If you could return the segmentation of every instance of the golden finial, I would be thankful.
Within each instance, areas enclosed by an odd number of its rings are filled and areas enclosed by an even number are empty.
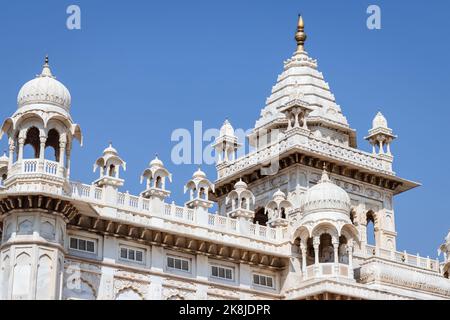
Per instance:
[[[304,50],[304,45],[306,41],[307,37],[306,33],[304,31],[304,22],[302,17],[299,13],[298,20],[297,31],[295,35],[295,39],[297,42],[297,52],[303,52]]]

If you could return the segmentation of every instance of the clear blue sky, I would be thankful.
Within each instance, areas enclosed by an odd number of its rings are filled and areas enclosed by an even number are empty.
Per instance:
[[[311,56],[318,59],[319,66],[353,128],[357,129],[359,147],[369,151],[369,146],[363,139],[377,110],[382,110],[399,139],[394,143],[395,169],[399,176],[423,183],[422,187],[398,196],[395,201],[399,249],[436,257],[437,248],[450,228],[449,175],[447,161],[450,155],[448,145],[450,81],[448,13],[450,9],[450,1],[264,1],[260,0],[232,1],[195,0],[189,1],[29,1],[17,0],[3,3],[0,12],[0,59],[3,70],[0,74],[0,118],[4,119],[15,111],[17,94],[20,86],[40,72],[45,54],[49,54],[53,73],[72,91],[72,117],[84,129],[85,143],[84,148],[76,147],[73,153],[73,178],[90,184],[98,175],[92,173],[92,164],[110,139],[128,164],[124,189],[136,194],[142,190],[138,176],[157,152],[173,173],[172,198],[178,203],[184,203],[183,185],[191,175],[196,166],[175,166],[170,161],[170,152],[174,144],[170,140],[171,132],[178,127],[192,130],[194,120],[202,120],[205,128],[219,127],[227,116],[236,128],[252,128],[282,68],[282,62],[293,53],[295,45],[293,40],[297,14],[304,14],[308,36],[307,49]],[[66,8],[71,4],[80,5],[82,12],[82,31],[69,31],[66,27]],[[382,11],[382,30],[371,31],[366,28],[366,10],[369,4],[378,4]],[[211,166],[203,168],[214,181],[215,169]],[[4,149],[7,143],[4,139],[0,143]]]

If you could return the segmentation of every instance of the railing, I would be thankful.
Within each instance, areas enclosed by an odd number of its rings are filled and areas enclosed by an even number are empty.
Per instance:
[[[424,269],[430,270],[434,271],[439,272],[439,260],[435,260],[428,258],[420,257],[419,254],[415,255],[408,254],[406,251],[402,252],[396,251],[380,248],[370,245],[366,245],[366,249],[365,252],[367,257],[374,256],[397,262],[403,264]]]
[[[315,278],[320,277],[338,277],[353,278],[353,274],[352,271],[347,264],[337,263],[318,263],[320,264],[315,264],[307,266],[306,271],[303,276],[307,279]]]
[[[71,184],[71,195],[75,198],[84,199],[88,199],[100,201],[102,200],[103,193],[103,189],[95,186],[96,185],[87,185],[79,183],[73,182]]]
[[[43,167],[40,166],[40,160],[38,159],[24,159],[26,160],[22,160],[22,164],[21,166],[22,168],[21,173],[25,174],[32,173],[43,173],[51,175],[58,175],[59,163],[57,162],[52,161],[48,160],[44,160],[43,165]],[[20,166],[20,163],[16,163],[15,166]]]
[[[288,238],[288,228],[281,229],[268,227],[256,224],[249,223],[245,230],[241,230],[237,219],[232,218],[216,214],[208,214],[206,223],[209,228],[232,233],[239,233],[243,235],[247,235],[253,238],[264,240],[284,240]],[[170,220],[174,220],[191,224],[201,225],[202,222],[198,221],[194,209],[178,206],[173,203],[164,205],[162,213],[163,217]],[[117,206],[130,211],[140,211],[144,213],[161,214],[156,212],[150,212],[150,200],[139,196],[135,196],[125,193],[117,192]],[[103,189],[93,185],[88,185],[72,182],[71,185],[71,196],[80,199],[103,201]]]
[[[23,173],[34,173],[38,171],[38,164],[39,160],[38,159],[34,159],[32,160],[23,160],[23,164],[22,169],[23,169]]]
[[[188,222],[193,222],[195,221],[194,210],[189,208],[185,207],[176,206],[175,204],[166,204],[164,208],[164,216],[167,218],[173,218],[177,220],[184,220]]]
[[[233,232],[237,232],[238,230],[238,222],[236,219],[223,216],[216,214],[209,214],[208,217],[208,226],[209,226],[215,229],[220,229],[226,231]]]
[[[391,167],[392,163],[384,159],[381,159],[375,155],[353,148],[335,144],[322,138],[309,136],[307,144],[299,144],[295,136],[291,137],[287,137],[282,140],[277,141],[262,148],[254,151],[229,163],[225,163],[218,173],[220,179],[236,173],[250,166],[269,161],[272,158],[279,155],[295,146],[298,146],[306,150],[321,154],[325,154],[336,159],[359,166],[365,167],[388,174],[393,174]],[[291,139],[293,141],[287,141]]]

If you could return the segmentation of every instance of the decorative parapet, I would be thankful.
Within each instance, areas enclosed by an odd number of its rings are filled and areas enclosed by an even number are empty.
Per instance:
[[[242,231],[239,220],[216,214],[208,214],[207,224],[205,226],[197,220],[196,210],[190,208],[178,206],[174,204],[165,204],[162,212],[151,212],[150,200],[139,196],[134,196],[128,193],[122,193],[118,192],[117,201],[117,207],[124,214],[129,212],[131,217],[134,213],[138,213],[146,217],[158,217],[188,225],[205,227],[212,230],[240,236],[246,236],[250,238],[273,243],[279,243],[289,241],[289,234],[287,228],[280,229],[263,226],[251,223],[247,225],[243,225],[244,229],[242,233]],[[79,183],[71,183],[71,194],[69,196],[75,199],[87,201],[99,205],[104,205],[103,193],[103,189],[92,185],[87,185]]]
[[[372,257],[362,263],[360,271],[360,282],[367,284],[387,285],[417,290],[444,297],[448,297],[450,294],[450,282],[437,273],[432,271],[424,270],[412,267],[408,267],[397,262],[384,260],[377,257]]]
[[[417,254],[418,255],[412,255],[407,253],[406,251],[402,252],[396,251],[380,248],[370,245],[366,245],[365,258],[375,257],[384,259],[396,262],[403,265],[422,269],[439,273],[440,271],[440,264],[439,260],[421,257]]]
[[[232,162],[224,164],[217,168],[219,180],[235,174],[248,168],[262,163],[266,163],[285,152],[296,148],[305,152],[324,156],[338,160],[348,164],[368,169],[380,173],[394,176],[395,174],[392,170],[392,160],[384,158],[353,148],[336,144],[319,137],[309,136],[298,134],[290,136],[286,136],[282,139],[264,147],[260,150],[251,153]]]

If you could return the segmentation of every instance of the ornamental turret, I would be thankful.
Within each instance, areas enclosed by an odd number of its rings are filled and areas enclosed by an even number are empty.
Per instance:
[[[94,165],[94,173],[99,168],[99,178],[93,183],[98,186],[101,187],[105,185],[110,185],[116,187],[123,186],[124,180],[120,178],[120,169],[126,170],[126,162],[121,159],[116,149],[112,146],[111,142],[108,147],[104,150],[102,156],[97,159]]]
[[[0,174],[3,183],[0,202],[8,200],[9,205],[1,210],[0,221],[5,230],[0,248],[1,253],[2,281],[1,299],[24,300],[48,300],[61,299],[62,285],[66,247],[66,224],[78,213],[78,209],[67,199],[71,192],[69,183],[71,151],[75,139],[83,143],[80,127],[72,121],[70,114],[71,97],[67,88],[53,76],[47,56],[42,71],[35,79],[24,84],[18,95],[17,101],[18,107],[15,113],[5,121],[2,127],[2,134],[7,134],[9,141],[9,156],[0,157]]]
[[[394,140],[398,137],[393,134],[393,130],[388,127],[388,124],[386,119],[381,112],[378,112],[374,119],[373,118],[372,126],[367,137],[364,138],[372,145],[372,150],[373,154],[384,155],[382,156],[392,157],[391,150],[390,146],[393,140]]]
[[[166,190],[166,186],[167,180],[172,183],[172,175],[165,167],[162,161],[156,156],[149,164],[148,168],[144,170],[141,176],[141,184],[145,182],[146,189],[141,193],[142,197],[150,200],[150,207],[149,209],[153,212],[162,212],[163,208],[164,200],[170,195],[170,191]]]
[[[238,143],[238,139],[235,133],[234,129],[229,121],[226,119],[220,130],[220,134],[215,141],[213,147],[215,148],[217,157],[217,164],[222,164],[220,163],[234,161],[236,158],[236,153],[241,144]]]
[[[234,185],[234,189],[226,196],[225,204],[230,207],[228,214],[230,217],[248,221],[253,221],[255,215],[254,210],[255,198],[252,192],[248,188],[247,184],[244,181],[240,180]]]
[[[102,156],[97,159],[94,165],[93,170],[94,174],[99,169],[99,177],[93,184],[104,189],[104,196],[108,203],[112,205],[117,205],[118,199],[118,191],[119,187],[123,186],[124,180],[120,178],[120,169],[126,170],[126,162],[122,160],[117,151],[112,145],[111,142],[108,147],[104,150]]]
[[[52,189],[56,188],[61,193],[68,190],[68,182],[70,175],[70,162],[73,140],[77,138],[82,144],[82,136],[80,127],[72,121],[70,114],[71,98],[70,93],[66,87],[53,76],[49,63],[48,57],[46,57],[42,72],[34,79],[28,82],[21,88],[17,98],[18,110],[3,123],[1,135],[6,134],[9,139],[9,150],[8,177],[4,182],[5,188],[19,191],[26,183],[29,190],[31,184],[44,185]],[[50,148],[52,152],[45,152]]]
[[[206,174],[199,168],[193,175],[191,179],[187,183],[184,188],[185,193],[189,191],[189,201],[184,205],[187,207],[195,210],[196,218],[198,223],[206,225],[208,224],[208,211],[215,203],[209,200],[209,192],[214,192],[215,188],[214,184],[208,180]]]
[[[285,227],[289,225],[287,218],[287,211],[292,208],[292,203],[286,199],[286,195],[279,188],[273,195],[272,200],[266,205],[265,210],[268,217],[268,222],[269,226],[274,227]]]

